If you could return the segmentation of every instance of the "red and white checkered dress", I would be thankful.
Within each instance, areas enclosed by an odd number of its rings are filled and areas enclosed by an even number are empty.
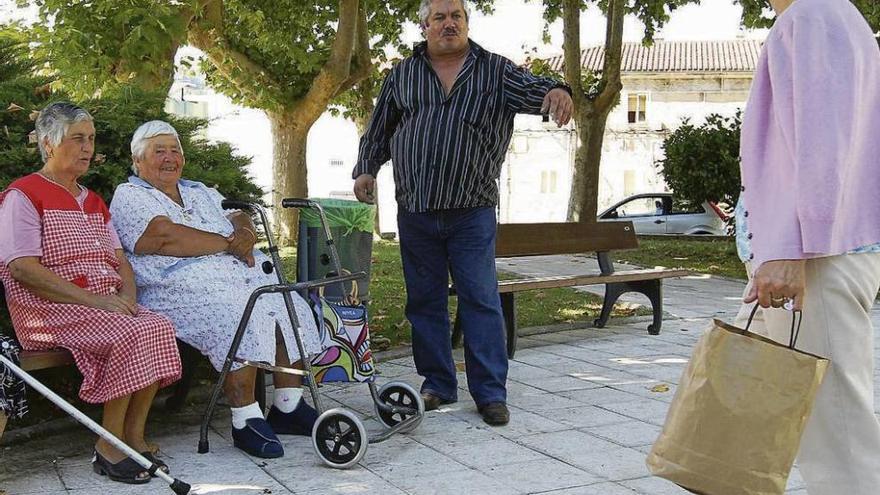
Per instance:
[[[157,382],[163,387],[179,379],[181,368],[174,328],[170,320],[141,306],[137,315],[130,316],[76,304],[53,303],[34,294],[12,278],[5,264],[0,261],[0,277],[5,285],[6,297],[16,334],[24,350],[37,350],[61,347],[70,350],[84,379],[79,395],[85,402],[100,403],[130,394]],[[117,271],[119,266],[106,224],[110,215],[105,203],[98,195],[90,191],[82,206],[67,190],[37,174],[32,174],[12,183],[9,187],[22,193],[31,201],[41,218],[42,232],[42,265],[60,276],[89,291],[103,295],[115,294],[121,287],[122,281]],[[1,205],[6,191],[0,194]]]

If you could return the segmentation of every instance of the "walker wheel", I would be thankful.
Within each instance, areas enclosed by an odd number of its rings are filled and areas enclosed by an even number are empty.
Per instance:
[[[400,430],[401,433],[406,433],[415,429],[420,423],[424,416],[425,406],[420,394],[412,387],[408,384],[401,382],[392,382],[384,385],[379,389],[378,396],[381,402],[388,406],[393,407],[398,406],[417,410],[416,414],[409,414],[402,412],[392,412],[384,411],[377,407],[377,413],[382,423],[387,427],[391,428],[413,416],[419,417],[408,426]]]
[[[313,445],[316,452],[323,462],[332,468],[345,469],[357,464],[365,455],[368,445],[368,438],[362,422],[356,415],[346,409],[336,408],[327,411],[320,415],[313,428],[312,437]]]

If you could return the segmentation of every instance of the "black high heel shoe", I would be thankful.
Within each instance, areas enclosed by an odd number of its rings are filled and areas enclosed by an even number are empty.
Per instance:
[[[150,473],[132,459],[128,457],[114,464],[110,462],[95,450],[92,466],[95,473],[104,476],[108,476],[111,480],[128,484],[141,484],[148,483],[151,478]]]
[[[140,454],[158,467],[158,469],[166,474],[170,474],[170,470],[167,464],[163,461],[157,457],[150,451],[145,451]],[[153,477],[157,477],[154,474]]]

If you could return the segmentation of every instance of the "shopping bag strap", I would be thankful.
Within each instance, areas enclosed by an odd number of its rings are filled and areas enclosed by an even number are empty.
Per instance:
[[[792,317],[789,342],[788,347],[794,350],[798,339],[803,316],[801,310],[794,310],[792,313]],[[745,330],[748,331],[758,310],[761,306],[756,302],[750,313]]]
[[[352,280],[352,290],[346,295],[345,290],[344,282],[340,282],[339,284],[342,290],[343,297],[342,301],[342,305],[355,307],[360,305],[360,301],[358,298],[358,285],[357,280]],[[323,299],[325,286],[320,286],[318,289],[318,294],[321,299]],[[352,273],[348,270],[343,268],[341,270],[341,275],[349,275]],[[328,272],[327,277],[332,276]]]

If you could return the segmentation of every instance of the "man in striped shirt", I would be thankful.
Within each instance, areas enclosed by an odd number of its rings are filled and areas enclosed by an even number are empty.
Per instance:
[[[353,172],[355,194],[360,201],[372,203],[376,173],[391,158],[396,186],[401,255],[407,291],[406,314],[412,325],[413,356],[419,374],[425,378],[421,390],[427,411],[457,400],[456,370],[451,351],[447,287],[450,271],[455,282],[459,304],[458,311],[465,342],[465,359],[469,390],[486,424],[503,425],[510,421],[506,401],[507,362],[503,321],[494,262],[496,224],[495,209],[498,199],[498,179],[517,113],[550,113],[559,127],[569,121],[573,107],[569,90],[559,82],[535,76],[501,56],[486,51],[468,38],[468,10],[465,0],[422,0],[419,12],[425,42],[415,47],[413,54],[394,67],[383,84],[371,121],[360,143],[359,157]]]

